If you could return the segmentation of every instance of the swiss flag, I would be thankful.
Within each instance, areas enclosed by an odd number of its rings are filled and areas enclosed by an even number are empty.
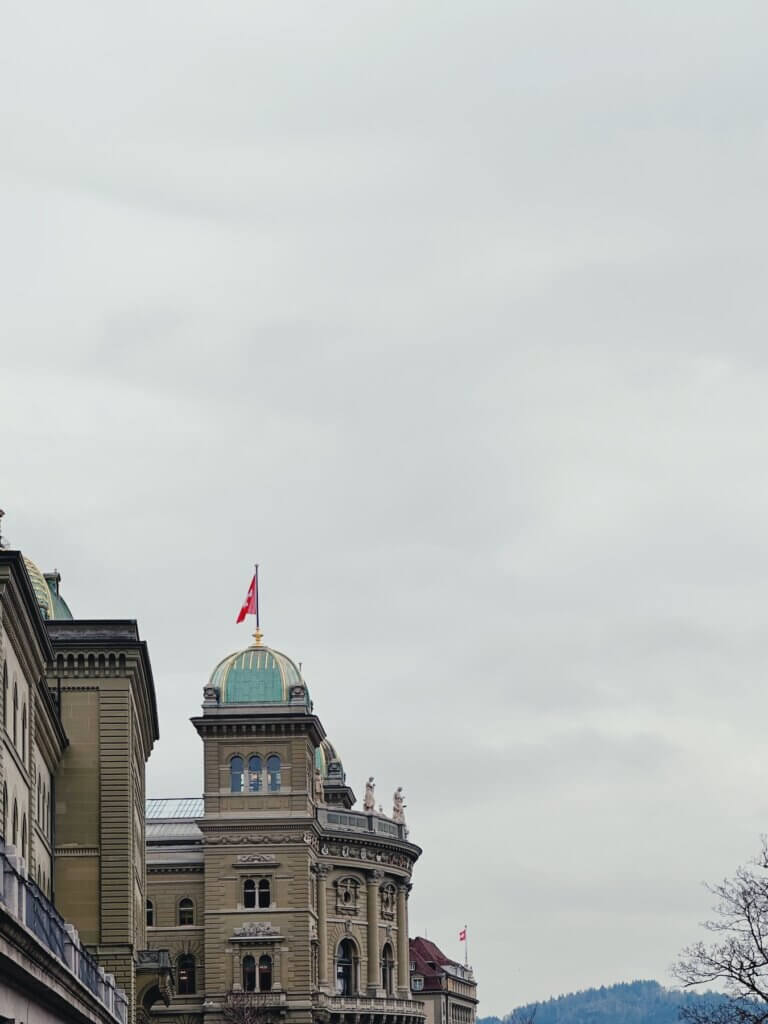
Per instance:
[[[244,602],[238,614],[236,621],[239,624],[244,620],[247,614],[256,614],[255,591],[256,593],[256,577],[254,573]]]
[[[464,929],[460,930],[459,935],[459,941],[466,942],[467,938],[467,932],[466,925]]]

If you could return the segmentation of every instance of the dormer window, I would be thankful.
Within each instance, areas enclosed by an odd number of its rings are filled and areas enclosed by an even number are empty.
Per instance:
[[[424,980],[423,976],[413,974],[411,981],[411,987],[413,991],[422,991],[424,986]]]

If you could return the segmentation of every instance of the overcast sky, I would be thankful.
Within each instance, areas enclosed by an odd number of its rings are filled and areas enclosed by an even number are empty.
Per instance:
[[[151,647],[162,733],[149,764],[149,795],[195,795],[201,788],[201,746],[189,722],[214,663],[249,639],[234,623],[255,560],[261,561],[264,639],[303,662],[316,707],[359,795],[370,773],[388,810],[395,786],[404,785],[412,838],[424,847],[411,902],[412,928],[460,958],[457,930],[467,922],[484,1014],[580,987],[646,976],[670,983],[666,969],[709,910],[701,879],[717,880],[755,852],[768,822],[766,739],[768,638],[766,240],[768,129],[765,0],[310,2],[4,3],[0,47],[1,502],[8,538],[47,570],[57,566],[76,616],[135,617]]]

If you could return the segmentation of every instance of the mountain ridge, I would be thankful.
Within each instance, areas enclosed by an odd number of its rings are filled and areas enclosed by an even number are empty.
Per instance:
[[[518,1006],[501,1018],[493,1016],[478,1018],[477,1024],[513,1024],[517,1020],[526,1020],[535,1007],[535,1024],[676,1024],[682,1007],[726,1002],[728,997],[715,993],[702,994],[665,988],[659,982],[651,980],[637,980],[583,990],[550,998],[546,1001]]]

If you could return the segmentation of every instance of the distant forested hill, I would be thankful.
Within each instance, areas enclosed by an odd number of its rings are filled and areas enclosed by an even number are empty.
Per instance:
[[[693,1002],[719,1002],[725,1000],[723,996],[687,993],[666,989],[654,981],[635,981],[596,989],[591,989],[550,999],[537,1005],[535,1024],[674,1024],[678,1021],[680,1007]],[[491,1017],[481,1018],[477,1024],[510,1024],[516,1015],[532,1010],[535,1004],[519,1007],[503,1018]]]

